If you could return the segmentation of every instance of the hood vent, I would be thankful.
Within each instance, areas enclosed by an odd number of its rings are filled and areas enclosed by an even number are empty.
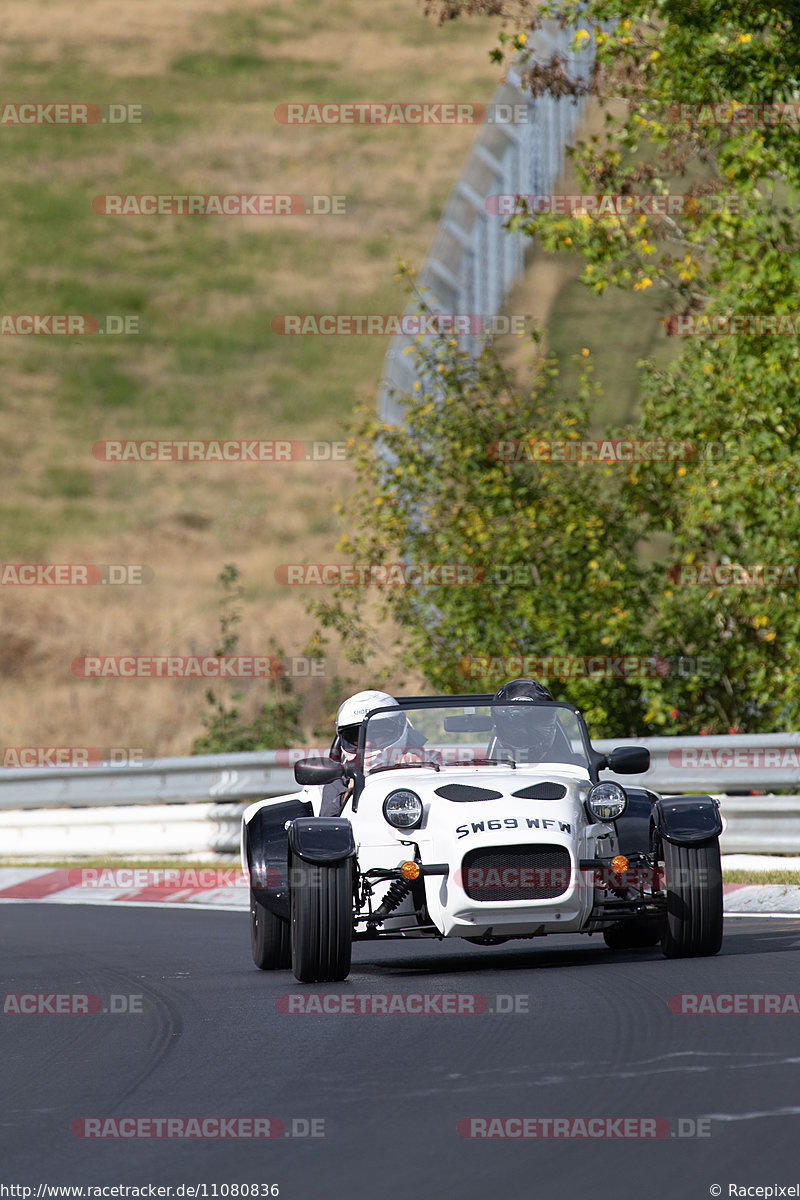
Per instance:
[[[502,793],[492,789],[456,783],[450,783],[434,789],[435,794],[454,802],[472,802],[492,800],[502,798]]]
[[[512,793],[514,797],[525,799],[553,800],[562,799],[568,794],[565,785],[547,781],[534,784]]]

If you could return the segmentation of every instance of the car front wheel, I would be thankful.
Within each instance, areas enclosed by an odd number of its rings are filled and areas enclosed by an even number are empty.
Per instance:
[[[344,980],[350,972],[353,929],[353,860],[347,859],[322,866],[308,863],[296,857],[292,860],[290,901],[291,915],[291,956],[294,975],[301,982],[330,982]]]
[[[680,846],[664,841],[663,856],[667,897],[667,914],[662,933],[661,944],[663,954],[669,958],[705,956],[715,955],[721,947],[723,928],[723,897],[721,864],[718,837],[700,845]]]

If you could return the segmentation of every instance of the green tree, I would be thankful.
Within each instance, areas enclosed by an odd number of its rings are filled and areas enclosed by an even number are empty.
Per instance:
[[[422,671],[435,689],[458,692],[494,690],[508,675],[536,670],[535,659],[648,654],[641,628],[646,598],[635,553],[637,530],[625,513],[618,476],[585,464],[507,459],[498,441],[526,446],[548,440],[576,440],[587,436],[593,393],[588,359],[578,354],[582,368],[578,390],[562,398],[555,364],[539,354],[531,390],[521,390],[489,345],[475,358],[443,338],[417,346],[419,375],[427,381],[408,401],[403,426],[382,425],[371,409],[360,410],[354,438],[361,487],[346,509],[351,532],[339,546],[358,563],[389,569],[401,563],[447,565],[470,582],[381,587],[377,595],[357,586],[340,586],[312,607],[323,624],[337,629],[356,660],[369,658],[373,620],[390,616],[401,628],[397,646],[401,664]],[[575,664],[563,671],[568,680],[550,679],[555,692],[581,704],[595,724],[622,723],[630,734],[640,731],[642,677],[584,678]],[[537,669],[550,676],[555,663]]]
[[[715,581],[683,586],[679,567],[695,564],[772,564],[790,568],[798,561],[800,518],[792,498],[797,482],[800,427],[800,356],[796,336],[771,336],[751,318],[779,314],[796,320],[800,259],[796,213],[800,168],[800,14],[795,0],[737,5],[718,0],[598,0],[516,4],[511,10],[491,0],[432,0],[427,9],[445,20],[468,14],[506,15],[512,28],[490,54],[495,62],[524,49],[529,31],[547,17],[581,25],[574,44],[594,40],[598,66],[587,90],[600,100],[623,99],[623,113],[606,117],[606,132],[576,146],[574,157],[584,194],[686,196],[678,211],[598,215],[586,210],[560,217],[534,211],[524,200],[510,223],[551,249],[583,255],[582,283],[599,294],[612,285],[641,292],[660,289],[670,332],[700,315],[745,318],[739,332],[687,338],[674,362],[663,371],[642,363],[640,436],[694,442],[698,459],[685,465],[644,464],[632,468],[620,495],[620,523],[670,548],[644,570],[641,582],[650,600],[639,614],[647,642],[665,656],[689,655],[712,663],[712,672],[659,677],[642,689],[642,723],[656,733],[797,728],[800,698],[800,590],[790,569],[777,586],[718,586]],[[522,67],[531,91],[577,92],[557,58],[548,63]],[[635,577],[626,542],[619,547],[627,575]],[[498,501],[487,492],[484,510],[488,521]],[[563,588],[555,594],[555,606],[570,602]],[[725,106],[739,116],[726,123]]]
[[[271,697],[260,706],[255,716],[248,719],[242,712],[243,691],[234,691],[228,696],[209,687],[204,695],[210,709],[200,717],[206,732],[192,742],[191,755],[225,753],[287,747],[303,743],[301,720],[303,705],[302,698],[293,692],[291,681],[281,672],[268,681]],[[236,564],[226,564],[218,577],[224,593],[220,602],[220,639],[214,653],[216,657],[235,656],[238,650],[239,636],[236,627],[241,621],[241,602],[244,594],[240,581],[240,572]],[[278,647],[274,643],[271,648],[277,661],[283,657]]]
[[[559,397],[553,363],[534,363],[533,395],[521,395],[489,351],[473,362],[443,344],[419,350],[427,383],[409,400],[404,427],[390,430],[363,416],[359,462],[363,488],[349,514],[353,533],[344,546],[363,561],[472,562],[488,572],[486,586],[386,590],[383,608],[401,623],[404,654],[439,688],[462,685],[458,662],[469,655],[581,655],[601,652],[704,659],[702,670],[635,680],[564,680],[563,691],[618,728],[669,734],[797,727],[800,711],[800,589],[791,570],[773,587],[682,583],[692,564],[795,565],[800,545],[800,516],[792,498],[797,480],[800,431],[800,354],[796,336],[773,336],[753,318],[782,315],[796,320],[800,255],[797,199],[800,182],[800,17],[796,2],[734,4],[718,0],[552,0],[506,8],[495,0],[433,0],[427,8],[444,20],[467,14],[507,15],[509,28],[490,55],[495,62],[525,50],[529,31],[547,17],[581,23],[574,44],[594,40],[597,66],[587,90],[600,101],[623,100],[607,111],[605,131],[574,148],[574,158],[583,194],[628,197],[681,195],[682,201],[601,213],[588,206],[565,217],[539,212],[523,199],[510,222],[547,248],[583,255],[582,283],[599,295],[612,286],[640,292],[660,291],[667,332],[680,332],[697,316],[745,319],[736,331],[686,338],[667,369],[642,363],[639,436],[694,444],[694,461],[638,464],[629,469],[490,461],[484,448],[496,440],[580,436],[588,432],[593,400],[587,379],[570,403]],[[319,613],[359,647],[367,643],[363,600],[341,590]],[[533,92],[577,93],[556,57],[550,63],[523,63],[523,78]],[[506,582],[497,568],[533,569],[533,583]],[[744,111],[725,122],[722,106]]]
[[[790,570],[780,586],[715,586],[716,576],[704,584],[680,585],[679,564],[794,565],[798,557],[800,518],[789,498],[796,487],[800,430],[800,356],[796,336],[771,335],[754,318],[779,315],[796,318],[800,260],[797,196],[800,182],[800,14],[795,4],[729,5],[712,0],[644,5],[603,1],[586,5],[587,20],[615,22],[576,36],[594,36],[600,68],[593,88],[600,97],[616,95],[627,101],[623,115],[609,120],[606,135],[579,146],[574,157],[587,193],[683,195],[686,199],[677,214],[596,217],[583,213],[562,219],[523,212],[512,221],[549,248],[578,249],[585,259],[582,281],[599,293],[611,284],[630,289],[660,288],[672,316],[668,329],[679,329],[698,316],[741,319],[739,332],[690,337],[670,367],[659,371],[646,364],[641,381],[641,435],[695,442],[699,459],[686,467],[642,465],[631,472],[630,510],[646,517],[650,532],[669,534],[669,558],[650,567],[651,634],[664,653],[710,657],[718,666],[712,676],[670,674],[656,682],[646,719],[665,732],[764,730],[797,725],[800,703],[800,590]],[[550,3],[546,12],[569,19],[577,11],[572,3]]]

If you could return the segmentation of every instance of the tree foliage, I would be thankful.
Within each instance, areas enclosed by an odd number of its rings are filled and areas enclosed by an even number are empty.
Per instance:
[[[510,222],[549,249],[583,255],[582,283],[600,295],[610,286],[663,294],[666,333],[687,328],[687,318],[740,316],[739,331],[688,336],[668,368],[642,363],[639,437],[694,442],[699,454],[689,463],[639,463],[628,468],[492,461],[485,448],[499,438],[583,437],[590,427],[593,394],[587,375],[570,401],[559,395],[554,363],[537,362],[532,395],[519,393],[489,350],[473,362],[446,343],[419,348],[427,383],[409,402],[403,429],[384,429],[364,415],[359,430],[363,487],[351,515],[347,550],[375,561],[476,562],[490,576],[486,586],[395,590],[384,601],[403,628],[406,653],[436,687],[456,687],[464,655],[585,655],[603,652],[703,659],[712,669],[629,680],[564,678],[562,692],[633,732],[688,733],[797,727],[800,710],[800,586],[788,569],[776,584],[682,584],[680,566],[715,564],[793,566],[800,558],[800,516],[795,502],[800,438],[799,278],[800,102],[800,15],[795,2],[730,4],[717,0],[588,0],[506,8],[510,27],[491,56],[517,55],[543,16],[581,22],[574,44],[593,38],[598,59],[590,89],[601,102],[622,100],[607,111],[605,132],[574,148],[574,160],[585,195],[684,196],[677,211],[552,215],[522,201]],[[492,0],[434,1],[427,7],[442,19],[504,10]],[[320,611],[331,624],[363,621],[363,607],[342,591]],[[558,91],[565,65],[556,59],[527,70],[528,87]],[[778,314],[797,321],[793,335],[778,336],[754,319]],[[533,581],[505,582],[497,568],[530,567]]]
[[[565,437],[576,441],[588,436],[594,390],[587,358],[576,356],[583,366],[577,391],[562,396],[554,361],[539,355],[531,391],[521,390],[488,344],[476,358],[459,349],[456,342],[443,338],[417,346],[419,375],[427,382],[409,399],[403,426],[382,425],[371,409],[360,409],[354,438],[361,488],[346,510],[352,531],[340,545],[357,563],[388,567],[403,563],[449,567],[452,581],[381,588],[379,612],[390,615],[402,629],[398,647],[403,665],[422,670],[434,688],[455,692],[494,690],[508,674],[555,672],[551,658],[570,656],[569,684],[552,679],[553,691],[582,702],[595,720],[604,723],[612,712],[633,733],[640,729],[641,677],[586,678],[580,658],[650,655],[640,625],[645,598],[635,551],[637,528],[627,518],[617,479],[594,464],[507,462],[497,446],[498,438],[526,445]],[[336,627],[357,657],[370,642],[371,597],[359,587],[341,586],[314,607],[324,624]],[[655,664],[642,668],[655,675]]]
[[[242,708],[244,693],[240,690],[226,688],[224,683],[216,690],[208,688],[205,694],[208,710],[201,717],[205,732],[193,741],[191,751],[193,755],[237,752],[281,748],[302,743],[301,719],[303,707],[302,698],[293,692],[291,681],[281,673],[266,683],[271,694],[252,717],[245,715]],[[241,602],[244,594],[240,581],[240,572],[236,564],[226,564],[217,578],[223,590],[220,605],[220,638],[213,654],[220,658],[237,655],[240,636],[235,628],[241,621]],[[276,656],[281,657],[277,646],[272,646]]]

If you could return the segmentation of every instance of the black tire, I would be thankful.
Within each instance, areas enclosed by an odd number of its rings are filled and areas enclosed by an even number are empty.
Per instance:
[[[291,955],[293,972],[299,983],[343,981],[350,972],[353,931],[353,861],[349,859],[322,866],[307,863],[295,857],[292,861],[290,902],[291,916]]]
[[[715,955],[721,947],[723,928],[723,902],[722,875],[718,837],[697,846],[678,846],[665,841],[662,846],[667,896],[667,916],[663,928],[661,944],[663,954],[669,958],[709,956]]]
[[[250,897],[251,946],[254,964],[259,968],[265,970],[287,969],[291,967],[291,952],[289,923],[280,919],[258,900],[251,888]]]
[[[630,920],[617,922],[603,929],[603,937],[606,944],[611,950],[625,950],[655,947],[662,938],[662,926],[660,922],[651,920]]]

